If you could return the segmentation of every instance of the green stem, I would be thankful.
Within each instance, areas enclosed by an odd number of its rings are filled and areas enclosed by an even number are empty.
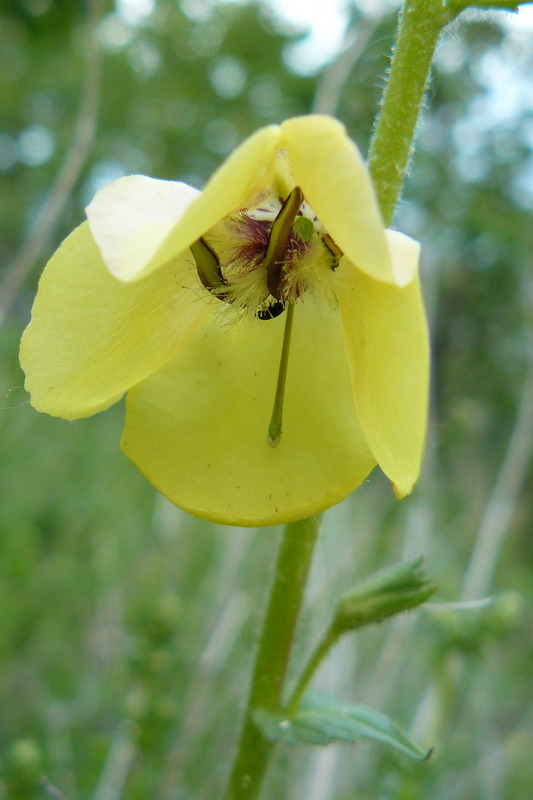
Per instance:
[[[288,717],[292,716],[296,711],[304,693],[318,667],[333,646],[339,638],[340,632],[332,625],[326,632],[316,647],[309,659],[301,675],[285,708],[286,713]]]
[[[369,167],[385,224],[390,225],[406,173],[420,111],[429,78],[431,65],[441,31],[452,16],[442,0],[406,0],[401,15],[390,72],[374,134],[369,151]]]
[[[291,523],[285,526],[266,612],[259,641],[242,731],[226,794],[224,800],[254,800],[258,796],[274,745],[265,739],[253,723],[252,714],[257,707],[273,711],[280,709],[284,682],[314,548],[319,529],[320,517],[315,517]]]

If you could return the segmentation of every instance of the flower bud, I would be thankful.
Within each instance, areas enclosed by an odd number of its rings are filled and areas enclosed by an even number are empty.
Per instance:
[[[424,571],[422,557],[413,561],[392,566],[377,573],[342,596],[338,604],[333,623],[333,630],[339,635],[345,631],[359,628],[370,623],[377,622],[423,603],[436,590],[436,586],[429,580]]]

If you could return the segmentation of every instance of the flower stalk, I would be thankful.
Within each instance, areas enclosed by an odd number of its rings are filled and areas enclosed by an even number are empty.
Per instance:
[[[267,608],[258,645],[242,732],[224,800],[253,800],[258,796],[274,745],[263,737],[252,721],[252,713],[256,707],[274,711],[280,708],[283,688],[296,628],[320,523],[320,516],[287,524],[283,533]]]

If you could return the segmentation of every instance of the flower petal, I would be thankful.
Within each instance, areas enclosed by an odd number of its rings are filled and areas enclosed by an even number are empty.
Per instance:
[[[360,421],[371,449],[380,466],[395,485],[396,492],[400,497],[410,493],[419,473],[427,426],[429,367],[428,331],[417,278],[413,279],[404,289],[372,280],[344,259],[337,271],[340,284],[338,295],[352,377],[354,396]],[[405,236],[397,249],[394,236],[391,240],[391,251],[404,261],[410,246],[414,273],[418,254],[417,242],[407,245]]]
[[[283,431],[279,445],[273,449],[267,443],[267,434],[274,398],[285,315],[272,320],[243,323],[223,328],[215,316],[204,325],[172,362],[128,393],[126,423],[122,443],[123,450],[153,484],[174,503],[200,517],[227,524],[242,525],[272,525],[310,516],[341,500],[360,484],[375,464],[357,421],[339,315],[332,309],[307,300],[296,304],[283,416]]]
[[[86,416],[110,406],[132,385],[147,377],[172,357],[217,303],[198,296],[198,279],[189,259],[178,260],[153,276],[132,285],[117,281],[107,270],[91,235],[88,224],[84,223],[67,238],[49,262],[41,278],[31,320],[21,342],[21,363],[26,375],[26,388],[31,394],[31,402],[38,410],[69,419]]]
[[[413,279],[418,271],[418,264],[420,252],[420,247],[419,243],[408,236],[397,231],[391,230],[386,230],[385,233],[395,276],[395,282],[397,286],[402,287],[407,286]]]
[[[140,226],[137,231],[127,220],[130,209],[134,209],[134,217],[140,222],[143,208],[150,208],[164,181],[155,181],[153,186],[138,181],[139,175],[123,181],[124,189],[133,192],[129,199],[126,191],[117,196],[112,187],[98,194],[87,212],[93,233],[109,268],[120,280],[133,281],[149,274],[180,254],[230,212],[250,205],[254,199],[270,185],[273,179],[277,147],[279,139],[279,126],[272,125],[259,130],[234,151],[209,180],[201,194],[196,193],[190,186],[186,195],[183,184],[173,183],[174,189],[164,190],[161,200],[156,202],[156,214],[160,213],[168,201],[167,216],[157,217],[150,210],[149,222]],[[174,202],[170,202],[172,191],[176,192]]]
[[[131,280],[139,276],[145,267],[153,258],[189,205],[200,193],[195,189],[181,182],[159,180],[140,175],[134,175],[115,180],[96,193],[86,212],[92,234],[98,245],[106,266],[115,277],[125,281]]]
[[[390,283],[396,283],[383,225],[373,187],[363,160],[356,146],[348,137],[343,125],[331,117],[316,115],[290,119],[281,125],[281,143],[286,149],[292,173],[296,184],[300,185],[313,210],[327,230],[352,263],[373,278]]]

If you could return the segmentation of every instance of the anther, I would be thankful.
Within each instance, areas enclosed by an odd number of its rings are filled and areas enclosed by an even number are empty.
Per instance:
[[[267,283],[270,294],[278,300],[282,300],[281,291],[281,279],[284,259],[294,221],[304,198],[301,188],[296,186],[287,197],[272,225],[263,262],[267,271]]]
[[[203,285],[207,289],[216,297],[221,300],[226,299],[227,295],[227,284],[222,274],[219,258],[215,251],[208,245],[204,238],[201,237],[189,247],[195,261],[198,275]]]
[[[327,250],[332,254],[333,260],[332,270],[334,270],[338,267],[340,260],[344,254],[342,250],[328,233],[325,233],[323,237],[323,242]]]

